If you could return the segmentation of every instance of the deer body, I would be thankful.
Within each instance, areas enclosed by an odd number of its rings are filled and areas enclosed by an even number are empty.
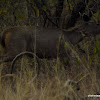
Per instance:
[[[57,57],[57,53],[59,53],[59,55],[61,58],[62,59],[67,56],[66,51],[64,47],[64,42],[67,42],[72,44],[73,45],[74,45],[80,42],[83,38],[81,31],[82,31],[86,34],[85,35],[99,34],[100,30],[100,27],[95,24],[87,24],[81,27],[70,29],[66,31],[59,29],[51,29],[36,27],[32,26],[24,27],[15,27],[9,28],[3,31],[1,35],[1,44],[4,50],[4,53],[9,57],[14,57],[18,54],[24,51],[27,51],[34,52],[34,48],[36,45],[36,53],[38,57],[43,58],[53,58]],[[63,38],[64,36],[64,40],[63,42]]]

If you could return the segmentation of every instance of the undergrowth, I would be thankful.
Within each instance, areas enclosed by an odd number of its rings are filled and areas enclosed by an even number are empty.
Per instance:
[[[69,60],[71,66],[65,66],[59,62],[59,58],[58,60],[55,59],[51,60],[43,59],[41,60],[39,65],[40,67],[40,72],[38,76],[37,73],[36,69],[38,68],[38,65],[37,62],[35,66],[34,61],[34,60],[27,57],[24,57],[18,60],[15,65],[14,68],[13,74],[10,74],[11,67],[9,66],[12,64],[8,63],[2,63],[0,66],[0,100],[88,100],[86,99],[91,100],[91,99],[96,100],[100,98],[88,98],[88,95],[100,94],[100,48],[100,42],[98,41],[95,42],[89,41],[82,44],[81,43],[81,48],[86,52],[84,53],[80,52],[77,48],[70,48],[71,53],[71,57],[70,62]]]

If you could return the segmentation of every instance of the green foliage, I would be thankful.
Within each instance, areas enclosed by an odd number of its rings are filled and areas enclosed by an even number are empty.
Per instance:
[[[99,12],[96,12],[92,17],[92,19],[96,21],[98,24],[98,19],[100,16],[99,17]]]
[[[93,61],[92,60],[90,56],[89,59],[88,64],[90,68],[91,66]]]
[[[83,49],[86,51],[88,50],[88,48],[89,42],[87,41],[84,45]]]
[[[52,0],[52,3],[57,4],[58,0]]]
[[[100,42],[98,41],[96,41],[95,46],[93,50],[93,54],[95,54],[91,57],[93,60],[93,62],[98,62],[99,58],[98,55],[100,52]]]
[[[0,0],[0,14],[1,18],[0,21],[2,26],[12,26],[10,25],[18,24],[19,25],[20,24],[21,25],[25,22],[23,22],[26,18],[24,17],[28,17],[25,15],[27,14],[26,10],[26,6],[24,2],[26,1],[22,0],[18,1],[14,0]]]
[[[67,42],[65,42],[64,47],[67,51],[69,47],[69,43]]]
[[[48,3],[51,7],[52,6],[55,4],[51,1],[53,0],[49,0]],[[54,1],[55,1],[56,0],[54,0]]]
[[[47,7],[46,6],[42,6],[42,8],[45,12],[47,9]]]
[[[0,9],[0,15],[2,13],[2,9]]]
[[[84,38],[86,36],[82,31],[81,33]]]
[[[68,58],[66,57],[64,57],[64,63],[68,63]]]
[[[77,58],[77,64],[80,65],[80,60],[81,59]]]
[[[100,52],[100,46],[99,41],[96,41],[96,45],[94,49],[93,50],[94,55],[95,54],[99,52]]]
[[[95,54],[97,53],[97,49],[95,47],[93,50],[94,55]]]
[[[5,7],[4,9],[4,7],[0,9],[0,14],[2,14],[6,15],[8,12],[8,8]]]
[[[93,49],[93,53],[94,54],[90,55],[89,60],[90,61],[88,62],[90,67],[92,64],[92,62],[96,62],[95,63],[99,61],[99,57],[100,49],[100,42],[98,40],[97,42],[96,40],[95,45]]]
[[[16,18],[19,19],[23,16],[22,15],[21,13],[17,13]]]
[[[84,76],[81,74],[79,74],[78,77],[80,79]]]
[[[99,61],[100,45],[100,42],[99,41],[95,41],[95,44],[91,44],[94,42],[87,41],[84,45],[83,49],[86,51],[86,56],[87,54],[86,58],[85,58],[88,63],[88,64],[91,68],[93,62],[94,63],[95,63]],[[78,61],[77,61],[78,63],[80,62]]]
[[[60,62],[59,57],[57,57],[57,61],[56,66],[55,68],[56,72],[60,69]]]

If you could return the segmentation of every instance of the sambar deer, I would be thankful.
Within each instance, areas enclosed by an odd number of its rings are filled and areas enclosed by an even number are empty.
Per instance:
[[[34,52],[34,45],[36,41],[36,55],[40,58],[56,58],[58,54],[58,57],[59,55],[61,61],[64,61],[64,58],[67,57],[68,53],[67,55],[64,45],[65,42],[67,42],[72,45],[74,45],[78,43],[84,38],[82,34],[83,33],[87,36],[93,35],[100,34],[100,26],[98,25],[94,22],[87,22],[89,23],[85,23],[77,27],[72,28],[67,30],[59,29],[55,29],[45,28],[30,26],[24,27],[18,26],[9,28],[3,31],[1,35],[1,44],[4,50],[4,55],[5,53],[8,58],[4,61],[6,61],[11,58],[11,59],[13,58],[20,53],[24,51]],[[59,47],[59,51],[58,53],[58,49]]]

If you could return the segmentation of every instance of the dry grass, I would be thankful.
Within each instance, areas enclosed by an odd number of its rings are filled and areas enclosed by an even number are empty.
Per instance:
[[[89,43],[85,48],[86,54],[81,55],[83,54],[81,52],[79,55],[79,51],[72,49],[72,56],[73,56],[70,61],[71,67],[70,65],[70,69],[67,65],[65,70],[62,64],[58,62],[58,64],[57,65],[56,59],[52,60],[48,60],[44,59],[42,60],[40,65],[41,67],[39,76],[37,78],[36,69],[33,63],[34,63],[32,59],[29,59],[25,57],[16,62],[16,64],[14,68],[14,73],[12,74],[10,74],[10,69],[11,71],[10,65],[12,64],[8,63],[5,63],[0,65],[0,100],[92,100],[90,99],[96,100],[98,99],[99,100],[99,98],[88,98],[88,95],[91,94],[100,94],[100,57],[99,59],[100,52],[95,53],[96,52],[94,49],[94,53],[92,53],[94,55],[89,54],[90,50],[90,48]],[[100,49],[99,47],[96,48],[98,48]]]

